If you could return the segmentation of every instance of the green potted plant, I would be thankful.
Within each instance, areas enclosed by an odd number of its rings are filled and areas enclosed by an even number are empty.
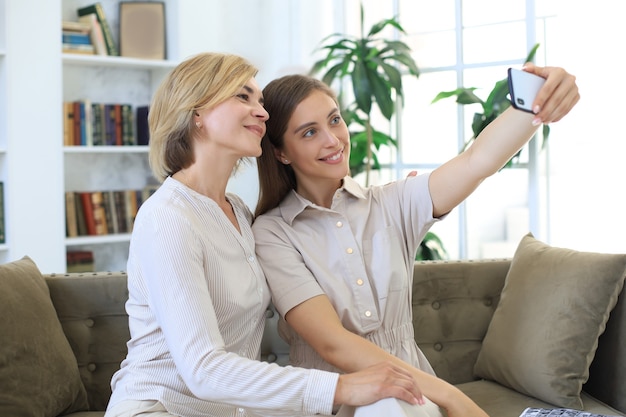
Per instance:
[[[441,92],[433,99],[432,104],[444,98],[456,97],[456,103],[463,105],[478,104],[482,107],[482,112],[475,112],[473,118],[471,127],[472,127],[473,136],[466,141],[461,151],[467,149],[483,129],[510,106],[508,81],[506,78],[497,82],[489,94],[485,101],[480,98],[473,92],[478,88],[474,87],[467,88],[462,87],[452,91],[447,91]],[[517,162],[523,149],[520,149],[507,163],[503,168],[511,167]],[[535,44],[529,53],[524,62],[533,61],[540,44]],[[543,127],[543,135],[542,149],[548,140],[550,130],[549,126],[544,124]]]
[[[351,146],[350,165],[352,176],[364,171],[366,175],[365,183],[369,185],[369,172],[380,167],[376,152],[382,145],[397,147],[396,140],[372,126],[372,109],[375,104],[386,119],[390,121],[398,107],[402,105],[401,98],[403,94],[402,71],[419,78],[419,70],[410,53],[410,49],[404,42],[380,37],[381,31],[389,26],[402,33],[406,33],[396,18],[382,20],[372,26],[366,36],[363,29],[364,16],[363,5],[360,6],[361,37],[354,37],[336,33],[324,38],[319,49],[327,51],[326,56],[314,64],[311,70],[312,76],[323,71],[322,80],[329,85],[338,84],[338,93],[343,116],[351,131]],[[346,98],[344,81],[350,81],[353,100],[347,104],[343,103]]]

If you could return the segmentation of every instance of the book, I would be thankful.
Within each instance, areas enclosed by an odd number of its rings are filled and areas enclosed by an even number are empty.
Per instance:
[[[84,44],[78,44],[62,43],[62,52],[67,53],[82,54],[93,55],[95,52],[93,45],[89,44],[88,45]]]
[[[76,207],[76,216],[77,224],[78,236],[84,236],[88,235],[86,220],[82,203],[82,199],[80,197],[78,193],[74,192],[75,195],[74,200]]]
[[[113,191],[116,212],[116,216],[118,224],[119,233],[129,233],[129,228],[127,222],[126,208],[125,197],[125,192],[120,190]]]
[[[104,105],[101,103],[92,103],[91,119],[92,125],[92,142],[94,146],[99,146],[104,144],[104,129],[103,125]]]
[[[123,136],[122,141],[123,145],[131,146],[136,144],[134,126],[134,116],[131,104],[122,104],[122,134]]]
[[[5,221],[4,188],[4,184],[1,180],[0,183],[0,244],[6,243],[5,228]]]
[[[73,44],[79,44],[92,45],[91,40],[89,34],[66,31],[62,31],[62,43]]]
[[[67,191],[65,194],[66,220],[66,237],[78,237],[78,223],[77,218],[75,197],[75,193],[71,191]]]
[[[103,195],[102,191],[94,191],[90,193],[92,205],[93,215],[95,226],[95,231],[96,235],[104,235],[108,234],[108,228],[106,220],[106,214],[104,202]]]
[[[62,32],[71,32],[89,34],[91,27],[87,24],[83,22],[79,21],[62,21]]]
[[[73,102],[63,102],[64,127],[64,141],[63,139],[64,146],[74,146],[74,107]]]
[[[92,251],[66,251],[66,264],[68,273],[77,272],[94,272],[94,256]]]
[[[78,192],[82,206],[82,212],[85,220],[86,228],[86,235],[98,235],[97,230],[96,221],[94,215],[93,205],[92,203],[91,192]]]
[[[78,18],[79,22],[83,23],[89,27],[89,33],[91,42],[93,45],[95,50],[95,54],[104,56],[108,55],[108,51],[106,45],[102,28],[95,13],[89,13]]]
[[[117,213],[115,205],[115,200],[114,191],[108,190],[110,191],[103,191],[103,197],[105,208],[107,224],[108,234],[115,234],[119,233],[119,226],[117,218]]]
[[[528,407],[520,415],[520,417],[589,417],[620,417],[616,416],[602,414],[598,414],[579,410],[563,408],[532,408]]]
[[[138,106],[136,109],[136,120],[135,118],[136,126],[136,135],[137,139],[136,141],[137,145],[145,146],[149,144],[149,133],[148,116],[149,106]]]
[[[115,135],[114,133],[115,139],[114,144],[118,146],[123,145],[123,132],[122,109],[122,105],[118,103],[113,104],[114,113]]]
[[[119,54],[117,46],[115,43],[111,27],[105,15],[104,10],[100,2],[96,2],[96,3],[83,7],[77,9],[77,13],[79,17],[90,14],[95,14],[100,25],[101,26],[108,54],[112,56],[118,56]]]

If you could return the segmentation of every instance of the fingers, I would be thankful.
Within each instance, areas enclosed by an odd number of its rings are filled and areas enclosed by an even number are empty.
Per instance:
[[[425,401],[419,388],[415,380],[408,371],[390,363],[381,363],[358,372],[341,375],[337,386],[335,398],[336,403],[357,406],[370,404],[379,400],[392,397],[405,401],[411,404],[424,404]]]
[[[559,67],[539,67],[531,63],[526,63],[523,68],[525,71],[533,73],[546,79],[545,83],[538,93],[533,104],[536,124],[543,123],[549,123],[561,120],[575,105],[579,101],[580,97],[576,81],[576,77]]]

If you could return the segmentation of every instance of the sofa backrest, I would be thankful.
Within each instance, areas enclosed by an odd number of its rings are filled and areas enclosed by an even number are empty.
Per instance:
[[[416,341],[440,377],[454,384],[475,380],[473,369],[485,335],[500,296],[510,264],[510,260],[456,261],[434,261],[416,262],[414,266],[413,300],[413,319]],[[626,285],[614,309],[611,313],[605,332],[600,336],[598,348],[590,369],[589,381],[583,386],[583,390],[614,408],[626,412]]]

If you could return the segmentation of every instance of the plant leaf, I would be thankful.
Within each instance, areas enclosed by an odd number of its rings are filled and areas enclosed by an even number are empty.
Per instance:
[[[375,100],[383,116],[388,120],[390,120],[396,110],[392,96],[392,91],[390,85],[378,73],[370,71],[368,74],[370,83]]]
[[[358,108],[367,114],[370,114],[372,102],[371,100],[372,92],[368,75],[367,67],[363,61],[360,60],[355,63],[353,71],[351,75],[354,95]]]

